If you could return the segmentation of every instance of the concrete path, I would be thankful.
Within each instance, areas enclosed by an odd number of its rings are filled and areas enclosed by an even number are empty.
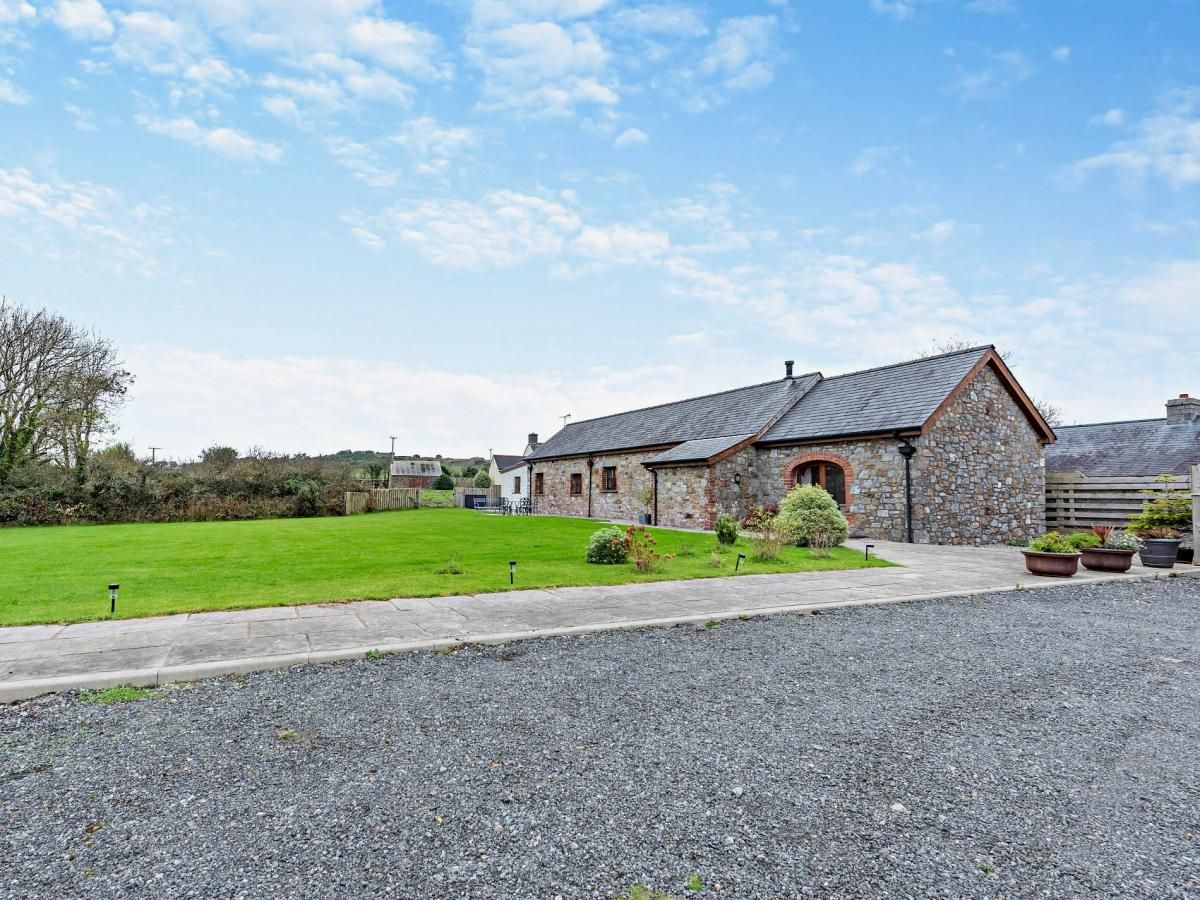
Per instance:
[[[369,651],[391,652],[434,649],[466,642],[500,642],[522,638],[705,621],[740,616],[892,602],[1062,584],[1063,580],[1029,576],[1019,550],[1007,547],[977,548],[912,545],[875,541],[875,554],[905,567],[845,571],[762,575],[632,585],[519,591],[468,596],[277,607],[50,626],[0,628],[0,704],[50,692],[128,684],[150,686],[217,675],[362,657]],[[1082,570],[1071,582],[1083,583],[1119,579],[1165,577],[1166,572],[1135,567],[1128,575],[1104,576]],[[1199,567],[1179,566],[1173,572],[1200,576]],[[862,540],[850,544],[861,551]]]

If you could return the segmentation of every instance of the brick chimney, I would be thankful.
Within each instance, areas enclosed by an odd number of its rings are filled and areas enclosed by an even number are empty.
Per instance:
[[[1168,400],[1166,404],[1166,414],[1168,424],[1184,423],[1200,419],[1200,398],[1192,398],[1186,393],[1181,393],[1177,399]]]
[[[528,438],[527,445],[532,447],[536,446],[539,442],[537,433],[529,433]]]
[[[785,378],[790,379],[794,377],[793,371],[794,365],[794,360],[785,360]]]

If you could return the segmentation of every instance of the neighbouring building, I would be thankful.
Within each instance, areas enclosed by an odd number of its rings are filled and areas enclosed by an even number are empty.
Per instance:
[[[426,459],[419,457],[408,459],[396,459],[391,462],[389,474],[389,488],[420,488],[427,489],[432,488],[434,483],[442,473],[441,462],[435,459]]]
[[[492,454],[489,473],[493,485],[500,485],[500,497],[510,499],[528,497],[530,492],[530,480],[528,475],[526,458],[540,446],[537,433],[529,433],[526,446],[521,455]]]
[[[659,525],[710,529],[720,513],[741,516],[757,505],[775,504],[797,483],[820,483],[839,501],[856,535],[931,543],[979,544],[1024,541],[1044,528],[1044,449],[1056,436],[993,347],[987,346],[827,378],[819,373],[795,375],[790,360],[780,380],[569,424],[526,456],[534,497],[543,513],[632,521],[645,512]]]

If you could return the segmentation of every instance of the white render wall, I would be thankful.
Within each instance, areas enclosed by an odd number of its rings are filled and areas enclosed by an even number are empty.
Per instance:
[[[511,499],[529,496],[528,469],[524,466],[500,474],[501,496]],[[515,483],[518,476],[521,481],[521,489],[519,493],[515,490]]]

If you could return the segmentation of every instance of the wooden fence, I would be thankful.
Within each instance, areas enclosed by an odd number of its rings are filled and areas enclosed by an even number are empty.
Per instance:
[[[454,489],[463,488],[470,489],[474,488],[474,478],[458,477],[453,477],[452,480],[454,484],[453,485]]]
[[[347,492],[345,496],[346,500],[346,514],[350,515],[375,510],[392,510],[415,509],[420,506],[420,489],[410,488],[374,489],[368,492]]]
[[[500,497],[501,485],[493,485],[488,488],[463,487],[463,488],[456,487],[454,491],[454,503],[455,507],[461,507],[465,506],[465,496],[486,496],[494,499]]]
[[[1123,528],[1130,517],[1140,512],[1148,498],[1142,491],[1164,487],[1164,483],[1156,482],[1154,476],[1085,476],[1079,473],[1046,473],[1046,525],[1049,530],[1085,529],[1094,524],[1105,524]],[[1177,489],[1192,493],[1194,507],[1197,495],[1192,489],[1193,480],[1200,467],[1192,467],[1192,477],[1180,475],[1170,484]]]

